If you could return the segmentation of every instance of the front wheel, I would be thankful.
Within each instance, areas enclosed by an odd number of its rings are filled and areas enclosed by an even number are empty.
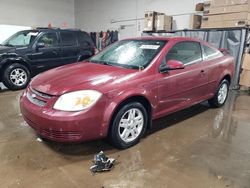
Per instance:
[[[17,90],[24,89],[28,84],[30,80],[30,73],[28,69],[24,66],[18,63],[14,63],[7,66],[4,71],[3,78],[3,82],[5,86],[11,90]]]
[[[113,145],[117,147],[117,148],[124,149],[132,146],[139,142],[140,139],[143,135],[146,129],[147,121],[148,117],[147,112],[142,104],[141,104],[137,102],[133,102],[125,105],[119,110],[114,119],[110,132],[110,139]]]
[[[219,88],[217,92],[213,98],[208,101],[211,106],[215,107],[219,107],[223,106],[226,101],[227,97],[228,97],[229,89],[229,82],[225,79],[220,83]]]

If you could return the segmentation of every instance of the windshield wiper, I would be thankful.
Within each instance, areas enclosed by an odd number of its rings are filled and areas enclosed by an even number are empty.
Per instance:
[[[4,44],[6,45],[2,45],[5,46],[10,47],[14,47],[14,45],[8,44]]]
[[[130,69],[139,69],[139,66],[126,64],[115,64],[113,65],[117,66]]]
[[[108,62],[99,60],[89,60],[89,62],[101,64],[106,65],[110,65]]]
[[[136,65],[123,64],[115,63],[112,62],[112,63],[106,61],[98,60],[89,60],[89,62],[103,64],[104,65],[115,66],[124,68],[133,69],[139,69],[142,68]]]

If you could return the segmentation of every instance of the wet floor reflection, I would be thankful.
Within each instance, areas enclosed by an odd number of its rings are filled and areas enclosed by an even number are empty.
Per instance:
[[[218,111],[214,118],[214,122],[213,123],[210,127],[209,134],[212,138],[215,138],[220,139],[226,142],[230,143],[232,142],[232,138],[235,134],[236,136],[237,127],[237,123],[238,123],[234,118],[233,114],[236,100],[239,94],[235,92],[231,92],[227,100],[227,103],[222,108],[218,109]]]
[[[29,187],[33,185],[37,187],[130,187],[188,187],[192,188],[211,187],[250,187],[250,94],[231,91],[227,102],[224,107],[218,109],[209,107],[206,102],[167,116],[153,122],[153,129],[149,131],[139,144],[126,150],[118,150],[109,145],[105,140],[101,140],[78,144],[60,144],[45,140],[38,141],[34,131],[25,123],[20,115],[18,101],[21,92],[0,91],[0,185],[4,187]],[[118,158],[118,164],[111,172],[99,174],[92,176],[89,169],[92,163],[93,155],[102,150],[111,157]],[[62,181],[54,181],[58,179]]]

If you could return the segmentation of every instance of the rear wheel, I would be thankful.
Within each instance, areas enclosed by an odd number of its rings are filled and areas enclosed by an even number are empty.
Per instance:
[[[146,129],[147,121],[147,113],[143,105],[137,102],[133,102],[125,105],[119,110],[114,119],[110,132],[110,137],[112,144],[118,148],[123,149],[130,147],[134,145],[139,142],[140,139],[143,135]]]
[[[216,107],[220,107],[224,105],[228,96],[229,88],[229,83],[225,78],[220,84],[219,88],[217,92],[213,98],[208,101],[211,106]]]
[[[28,84],[30,80],[30,73],[28,69],[24,66],[18,63],[14,63],[7,66],[4,71],[3,78],[3,82],[5,86],[11,90],[17,90],[24,89]]]

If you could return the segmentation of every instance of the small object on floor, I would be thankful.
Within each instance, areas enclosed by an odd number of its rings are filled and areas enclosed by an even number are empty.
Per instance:
[[[218,180],[221,180],[223,177],[219,175],[217,176]]]
[[[36,141],[41,142],[42,142],[42,139],[38,137],[36,140]]]
[[[102,150],[100,153],[94,156],[94,162],[93,160],[94,165],[90,167],[90,172],[91,170],[92,174],[95,174],[97,172],[102,172],[109,171],[114,167],[116,160],[112,158],[108,158],[104,153]]]

